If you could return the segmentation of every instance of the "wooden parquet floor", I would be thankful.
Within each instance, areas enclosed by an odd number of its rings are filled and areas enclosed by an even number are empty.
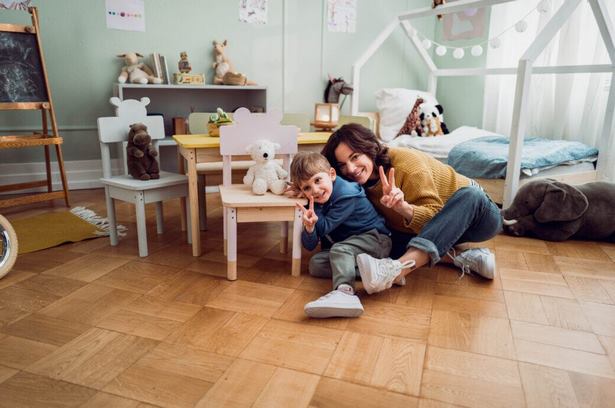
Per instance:
[[[129,228],[129,234],[113,249],[105,237],[20,256],[13,271],[0,281],[0,407],[352,407],[606,407],[615,405],[615,245],[590,242],[553,243],[501,235],[486,243],[497,255],[498,277],[491,283],[469,276],[462,278],[450,267],[422,268],[409,277],[408,285],[370,296],[360,290],[366,313],[357,319],[309,320],[303,314],[303,305],[330,290],[330,281],[307,277],[305,270],[309,253],[304,253],[303,274],[297,278],[290,277],[290,258],[279,254],[279,227],[274,224],[240,224],[238,281],[226,281],[219,195],[209,194],[209,230],[202,233],[204,255],[195,259],[179,227],[179,203],[165,204],[166,232],[156,236],[152,207],[148,209],[150,257],[138,259],[133,207],[118,204],[119,221]],[[103,190],[72,191],[73,205],[83,205],[105,215]],[[11,219],[64,207],[42,204],[3,211]]]

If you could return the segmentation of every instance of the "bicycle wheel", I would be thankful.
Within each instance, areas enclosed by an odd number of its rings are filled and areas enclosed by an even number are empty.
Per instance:
[[[13,266],[17,257],[18,249],[18,243],[16,234],[13,228],[7,219],[0,214],[0,278],[4,277],[9,272]]]

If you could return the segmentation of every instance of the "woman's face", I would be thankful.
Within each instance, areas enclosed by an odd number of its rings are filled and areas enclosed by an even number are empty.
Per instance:
[[[369,179],[373,179],[379,176],[374,171],[374,164],[370,157],[362,153],[353,151],[348,144],[341,142],[335,150],[335,155],[337,162],[337,164],[343,176],[348,179],[356,182],[361,185],[365,184]]]

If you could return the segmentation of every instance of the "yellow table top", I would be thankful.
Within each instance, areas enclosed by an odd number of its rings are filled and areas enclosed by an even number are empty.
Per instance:
[[[179,146],[186,148],[217,148],[220,144],[220,137],[211,137],[205,134],[190,134],[188,135],[174,135],[173,138]],[[298,134],[298,144],[302,145],[313,144],[325,144],[328,140],[331,133],[329,132],[306,132]]]

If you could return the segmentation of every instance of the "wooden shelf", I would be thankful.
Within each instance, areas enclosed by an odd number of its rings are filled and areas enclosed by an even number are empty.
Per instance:
[[[238,86],[210,85],[126,84],[115,83],[114,88],[114,95],[122,99],[139,99],[143,97],[150,97],[150,103],[147,108],[149,114],[159,114],[163,115],[165,126],[165,134],[170,137],[173,133],[172,118],[176,117],[187,118],[191,112],[215,112],[218,106],[228,112],[232,112],[239,107],[245,107],[250,108],[259,107],[267,111],[267,86]]]

